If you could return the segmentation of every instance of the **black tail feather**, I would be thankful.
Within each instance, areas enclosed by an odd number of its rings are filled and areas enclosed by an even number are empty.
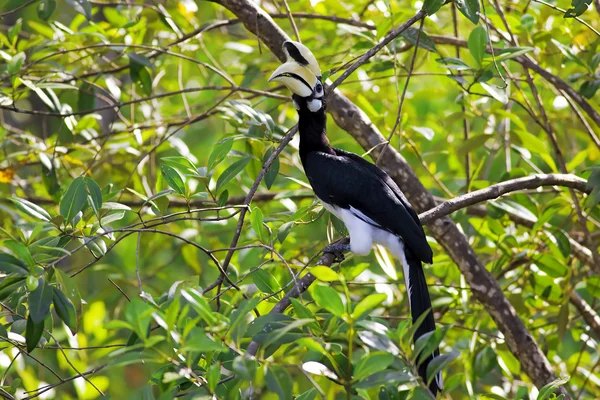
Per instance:
[[[427,312],[427,315],[416,331],[413,340],[415,341],[421,336],[436,329],[429,293],[421,261],[412,255],[407,248],[404,253],[408,264],[408,277],[407,282],[410,286],[408,289],[413,324],[422,314]],[[432,354],[419,366],[418,371],[423,380],[427,383],[427,367],[434,357],[439,355],[439,350],[437,347]],[[430,383],[429,388],[434,396],[441,390],[442,386],[441,372]]]

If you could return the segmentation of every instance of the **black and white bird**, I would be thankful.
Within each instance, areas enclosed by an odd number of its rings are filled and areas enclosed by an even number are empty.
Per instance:
[[[415,340],[424,334],[436,330],[427,284],[421,262],[432,263],[432,252],[418,217],[398,185],[381,169],[357,155],[331,146],[326,135],[326,114],[325,91],[319,66],[314,56],[307,47],[298,42],[286,41],[282,46],[288,60],[276,70],[268,80],[282,83],[293,92],[293,102],[299,116],[299,131],[300,137],[299,154],[307,177],[317,197],[327,210],[343,221],[349,233],[350,244],[329,245],[325,251],[340,254],[347,250],[357,255],[367,255],[375,243],[387,248],[402,263],[413,323],[424,313],[428,313],[415,335]],[[419,375],[426,381],[426,371],[428,363],[440,353],[437,348],[429,358],[419,366]],[[430,385],[430,389],[434,395],[442,388],[441,374],[437,374]]]

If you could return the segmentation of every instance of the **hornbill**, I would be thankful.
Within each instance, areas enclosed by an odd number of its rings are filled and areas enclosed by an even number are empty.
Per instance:
[[[299,116],[298,127],[300,138],[299,152],[301,161],[310,184],[324,208],[343,221],[349,233],[351,243],[326,246],[324,250],[339,255],[344,251],[350,251],[357,255],[367,255],[375,242],[385,247],[402,263],[413,323],[424,313],[428,313],[415,333],[414,340],[426,333],[436,330],[428,289],[421,262],[432,264],[432,253],[418,216],[397,184],[381,169],[357,155],[331,146],[326,135],[326,112],[325,91],[319,66],[314,56],[307,47],[298,42],[286,41],[282,49],[288,60],[276,70],[268,80],[282,83],[293,92],[292,99]],[[427,382],[426,374],[427,364],[440,353],[437,348],[419,367],[419,375]],[[429,387],[434,395],[442,388],[441,373],[437,373]]]

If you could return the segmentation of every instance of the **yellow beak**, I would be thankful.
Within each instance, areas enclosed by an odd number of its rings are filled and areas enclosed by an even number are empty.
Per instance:
[[[317,77],[308,68],[304,67],[293,61],[285,63],[275,70],[269,79],[269,82],[276,81],[282,83],[295,94],[302,97],[308,97],[313,94],[313,90],[317,82]]]

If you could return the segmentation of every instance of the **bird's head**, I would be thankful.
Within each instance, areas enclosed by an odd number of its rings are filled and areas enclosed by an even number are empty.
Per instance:
[[[269,79],[269,82],[275,81],[282,83],[292,91],[294,103],[295,107],[299,110],[305,108],[312,112],[316,112],[320,110],[324,107],[324,88],[320,68],[312,52],[305,46],[298,42],[291,41],[287,41],[283,43],[282,49],[286,56],[286,62],[276,69]]]

